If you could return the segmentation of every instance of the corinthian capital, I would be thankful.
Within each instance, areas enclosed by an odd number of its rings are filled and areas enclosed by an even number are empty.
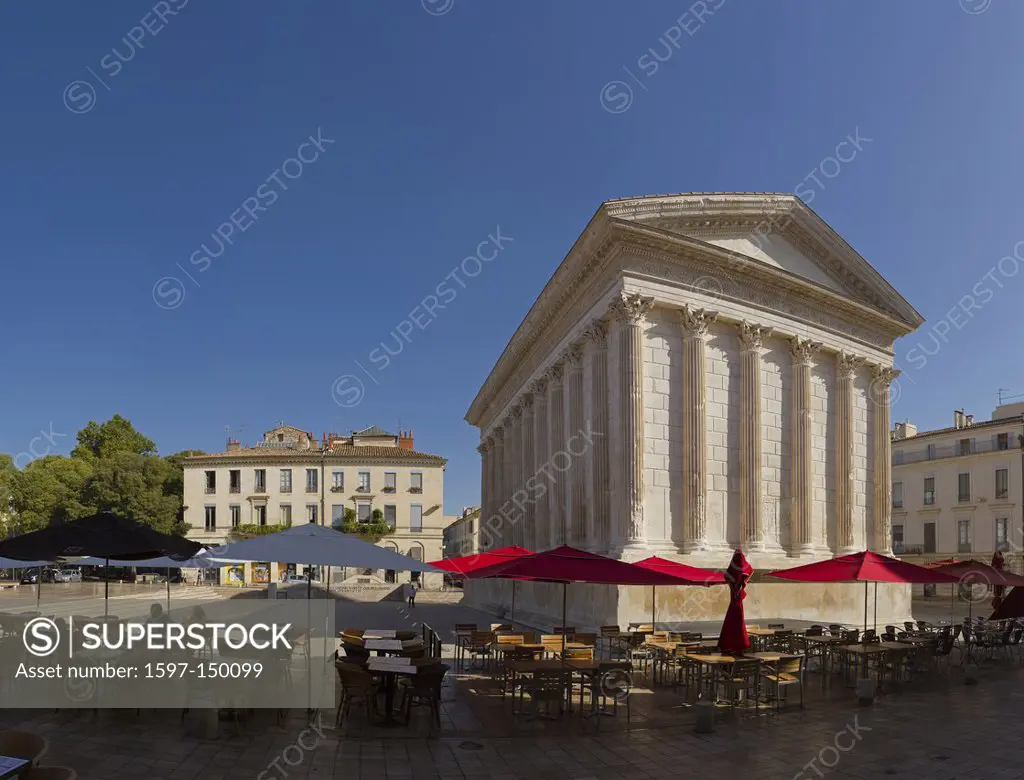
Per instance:
[[[523,414],[531,413],[534,403],[534,398],[531,392],[527,391],[522,397],[521,404],[521,410]]]
[[[561,385],[564,371],[561,363],[554,363],[545,373],[544,377],[550,387],[554,388],[556,386]]]
[[[500,444],[504,437],[504,426],[500,424],[494,427],[492,435],[494,440],[496,444]]]
[[[637,294],[621,293],[619,297],[613,301],[610,307],[610,312],[616,320],[628,325],[638,325],[642,323],[645,316],[653,307],[654,299]]]
[[[809,339],[802,339],[798,336],[793,336],[790,341],[790,351],[795,363],[799,364],[804,363],[809,363],[822,346],[820,343],[814,342]]]
[[[758,350],[762,348],[763,339],[770,337],[772,333],[771,329],[763,327],[743,321],[737,327],[740,344],[743,351]]]
[[[602,320],[598,319],[594,319],[588,324],[583,333],[584,337],[598,349],[607,347],[607,335],[608,331],[606,323]]]
[[[490,441],[489,439],[482,442],[478,445],[477,450],[481,455],[485,455],[490,449]]]
[[[678,313],[679,321],[685,336],[702,338],[706,335],[711,324],[717,320],[717,314],[703,310],[684,305]]]
[[[872,386],[881,391],[887,391],[895,379],[900,375],[900,371],[891,367],[877,365],[872,367],[872,376],[873,374]]]
[[[566,368],[571,371],[580,370],[582,366],[583,352],[582,344],[574,343],[567,348],[563,354],[563,358]]]
[[[858,369],[865,363],[864,359],[858,356],[844,352],[840,352],[837,358],[836,368],[838,377],[842,379],[848,379],[853,377]]]
[[[532,382],[529,388],[530,393],[539,401],[543,399],[548,389],[548,380],[545,375]]]

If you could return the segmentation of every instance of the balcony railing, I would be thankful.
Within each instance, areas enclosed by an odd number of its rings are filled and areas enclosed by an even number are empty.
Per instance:
[[[229,492],[233,494],[237,494],[241,493],[241,486],[239,485],[231,485],[229,489]]]
[[[924,549],[924,545],[912,545],[899,542],[893,542],[893,553],[896,555],[921,555],[925,553]]]
[[[292,484],[282,485],[280,489],[280,493],[285,494],[292,494]]]
[[[903,508],[903,500],[901,499],[894,499],[892,502],[892,507],[895,508],[900,509],[898,508]]]
[[[305,490],[306,493],[311,494],[318,492],[318,486],[314,485],[307,484]]]
[[[392,485],[390,486],[385,486],[382,491],[384,493],[388,493],[392,494],[396,492],[396,487]]]
[[[267,492],[265,484],[261,484],[257,483],[254,487],[254,493],[259,494],[266,494]]]
[[[370,485],[359,485],[356,489],[356,493],[370,493]]]
[[[422,487],[418,487],[414,486],[409,488],[409,492],[415,494],[421,494],[423,491]]]
[[[959,494],[958,497],[958,503],[971,503],[971,498],[970,494]]]
[[[972,446],[962,447],[960,441],[943,447],[932,445],[923,449],[910,450],[901,448],[897,451],[895,441],[892,461],[895,466],[926,461],[968,456],[974,454],[979,454],[1002,451],[1007,452],[1018,448],[1009,446],[1001,447],[998,442],[990,439],[975,439]],[[901,440],[900,444],[904,444],[907,440]]]
[[[331,493],[342,493],[344,492],[344,488],[343,486],[335,485],[330,488]]]
[[[972,544],[969,542],[959,542],[957,553],[972,553]]]
[[[211,495],[216,493],[216,487],[206,486],[204,491],[206,495]]]

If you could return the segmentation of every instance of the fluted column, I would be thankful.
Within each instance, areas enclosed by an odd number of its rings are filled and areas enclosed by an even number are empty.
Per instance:
[[[534,433],[534,407],[532,395],[526,394],[523,399],[522,410],[520,465],[520,489],[526,493],[524,500],[524,514],[516,535],[516,544],[528,547],[532,542],[531,538],[535,522],[535,501],[532,493],[527,483],[534,475],[534,445],[533,441]]]
[[[740,545],[747,550],[763,549],[764,543],[763,519],[761,515],[762,505],[762,439],[761,352],[763,339],[771,335],[771,330],[742,321],[737,328],[740,347],[739,471],[740,493]]]
[[[839,353],[836,366],[836,419],[835,440],[836,484],[836,554],[846,554],[855,552],[853,516],[854,493],[853,470],[854,444],[854,378],[858,367],[863,363],[862,359],[848,353]]]
[[[486,522],[489,515],[491,470],[493,465],[493,453],[492,440],[488,437],[481,442],[477,449],[481,456],[481,523]]]
[[[564,474],[567,484],[567,530],[568,544],[577,547],[582,547],[585,540],[585,479],[586,471],[584,442],[580,442],[578,435],[584,428],[583,411],[583,352],[580,345],[572,345],[566,352],[565,360],[566,368],[565,398],[566,404],[566,426],[564,440],[566,444],[566,456],[561,459],[568,462],[568,469]]]
[[[812,393],[811,384],[812,360],[821,345],[806,339],[794,336],[789,344],[792,357],[792,412],[791,429],[792,451],[791,474],[791,552],[798,554],[813,551],[812,521],[813,517],[813,488]]]
[[[488,515],[484,522],[487,530],[483,537],[489,549],[496,549],[501,546],[501,534],[505,521],[501,513],[504,500],[504,487],[505,433],[503,425],[496,425],[493,432],[494,445],[494,462],[492,468],[491,505]]]
[[[530,472],[538,481],[538,485],[544,487],[545,493],[531,497],[534,513],[534,521],[529,541],[526,545],[530,550],[541,551],[548,548],[550,539],[548,501],[547,493],[552,489],[547,474],[547,470],[548,412],[548,383],[546,378],[540,378],[531,385],[530,392],[534,399],[533,420],[533,464]]]
[[[874,366],[871,393],[873,408],[874,465],[873,469],[874,489],[874,543],[872,549],[878,553],[891,554],[891,486],[890,403],[890,389],[892,382],[900,375],[899,371],[887,366]]]
[[[522,503],[517,494],[521,487],[520,471],[521,463],[520,457],[521,445],[522,409],[517,400],[510,414],[511,426],[508,438],[508,463],[506,469],[510,482],[506,497],[508,518],[502,538],[504,546],[513,544],[523,521]]]
[[[643,352],[645,316],[653,306],[653,299],[637,294],[622,294],[610,307],[616,326],[616,348],[618,352],[618,416],[615,466],[617,471],[615,516],[622,525],[617,542],[623,547],[643,547],[646,537],[644,514],[644,483]]]
[[[682,385],[680,394],[682,411],[682,448],[683,547],[684,553],[708,548],[706,504],[707,463],[706,456],[706,374],[705,363],[706,337],[710,326],[717,318],[717,314],[685,305],[678,314],[682,332]]]
[[[563,450],[564,432],[563,372],[561,364],[556,364],[549,371],[547,375],[549,389],[548,404],[548,460],[553,481],[548,491],[549,541],[551,549],[565,543],[565,477],[554,468],[556,455]]]
[[[587,449],[586,514],[587,529],[585,534],[588,544],[587,549],[599,552],[607,552],[609,539],[610,505],[608,446],[609,437],[608,413],[607,327],[603,321],[594,320],[584,332],[587,339],[586,356],[590,392],[585,395],[584,417],[593,433],[593,440]]]

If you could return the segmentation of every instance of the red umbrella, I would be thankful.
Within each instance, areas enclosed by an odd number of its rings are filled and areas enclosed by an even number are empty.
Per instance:
[[[525,556],[533,555],[533,552],[523,547],[513,545],[485,552],[453,558],[443,559],[429,564],[449,572],[466,576],[473,571],[509,561],[509,560]],[[512,582],[512,590],[511,620],[514,621],[515,600],[516,594],[515,581]]]
[[[1024,588],[1018,587],[1012,589],[993,613],[989,619],[993,621],[1024,617]]]
[[[728,584],[723,572],[691,566],[654,556],[636,563],[636,566],[671,575],[680,581],[674,584],[682,584],[700,586],[708,586],[716,584]],[[652,626],[656,627],[656,586],[652,586]]]
[[[740,655],[750,648],[750,644],[744,618],[743,600],[745,599],[745,588],[754,571],[740,549],[736,549],[724,577],[729,585],[731,593],[730,601],[720,633],[719,648],[722,652]]]
[[[964,561],[948,562],[937,562],[929,566],[929,568],[957,577],[959,584],[964,585],[982,584],[992,588],[995,594],[992,601],[995,610],[1003,600],[1003,587],[1019,587],[1024,586],[1024,577],[1002,570],[1001,555],[999,561],[1000,566],[991,566],[979,561],[969,559]],[[968,598],[970,619],[973,609],[973,598]],[[993,557],[994,563],[997,558]]]
[[[770,577],[806,582],[865,582],[864,626],[867,627],[867,582],[912,583],[952,583],[958,581],[956,577],[937,570],[927,568],[869,551],[865,551],[771,573]],[[876,587],[876,613],[877,609],[877,591]]]
[[[641,585],[654,585],[685,584],[673,575],[565,546],[481,568],[467,574],[470,579],[491,578],[523,579],[563,584],[563,627],[566,621],[567,584],[575,582],[596,584]]]

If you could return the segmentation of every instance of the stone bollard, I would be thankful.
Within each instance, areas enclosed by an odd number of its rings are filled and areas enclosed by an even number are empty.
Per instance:
[[[267,593],[268,591],[268,600],[276,600],[278,591],[278,584],[274,582],[268,583]]]
[[[858,702],[861,706],[869,706],[873,704],[875,689],[875,681],[869,678],[862,678],[857,681],[856,693]]]
[[[696,721],[696,731],[701,734],[712,733],[715,731],[715,708],[713,702],[702,700],[695,703]]]

